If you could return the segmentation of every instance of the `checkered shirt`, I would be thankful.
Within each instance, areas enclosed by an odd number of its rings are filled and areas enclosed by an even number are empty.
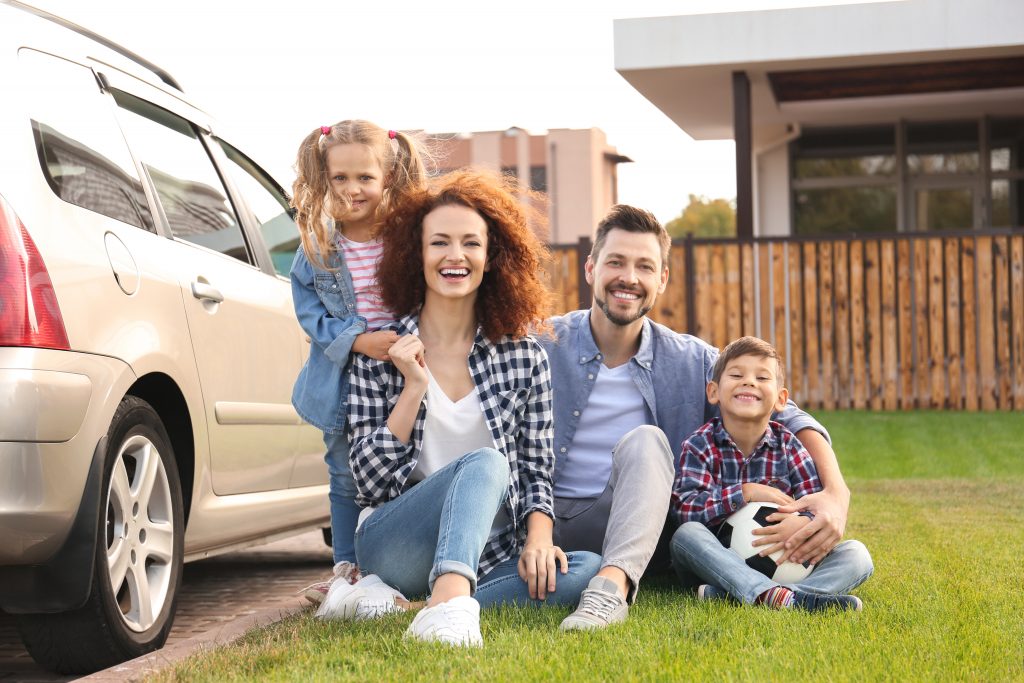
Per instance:
[[[672,493],[672,508],[680,524],[690,521],[698,521],[713,529],[730,514],[745,504],[742,493],[742,483],[757,483],[771,486],[796,499],[822,489],[816,468],[809,454],[795,435],[778,422],[771,421],[751,457],[745,458],[725,428],[720,417],[715,417],[696,431],[684,442]]]
[[[533,338],[504,338],[495,344],[491,342],[479,330],[468,357],[469,369],[490,431],[498,450],[506,456],[510,470],[506,511],[511,524],[490,535],[480,559],[478,573],[481,578],[498,564],[520,552],[526,535],[525,517],[537,510],[553,518],[552,473],[554,464],[551,378],[547,354]],[[363,506],[378,505],[398,497],[409,487],[408,478],[414,470],[422,447],[426,405],[421,403],[409,443],[403,443],[388,429],[387,420],[404,386],[404,376],[390,363],[355,354],[352,369],[349,405],[349,424],[352,440],[350,463],[358,491],[357,501]],[[406,316],[385,328],[397,331],[399,335],[418,334],[418,314]]]

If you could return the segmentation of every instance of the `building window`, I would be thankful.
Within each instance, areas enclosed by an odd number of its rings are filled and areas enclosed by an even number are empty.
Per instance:
[[[1021,226],[1024,216],[1021,209],[1024,192],[1024,118],[994,119],[941,122],[917,122],[850,128],[810,128],[791,145],[792,233],[806,235],[907,231],[960,230],[981,227]]]
[[[530,166],[530,189],[538,192],[547,193],[547,170],[546,166],[538,166]]]

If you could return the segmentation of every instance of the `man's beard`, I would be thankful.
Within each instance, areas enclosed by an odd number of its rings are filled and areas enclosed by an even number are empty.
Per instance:
[[[607,302],[596,295],[595,300],[610,322],[619,326],[626,326],[645,316],[653,307],[653,304],[646,306],[641,305],[635,314],[629,317],[621,316],[612,312]]]

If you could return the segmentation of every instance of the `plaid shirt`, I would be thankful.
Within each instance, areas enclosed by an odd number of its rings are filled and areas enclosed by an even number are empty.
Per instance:
[[[478,332],[468,357],[469,368],[488,426],[497,448],[508,460],[510,471],[506,511],[511,522],[506,528],[490,535],[480,559],[478,575],[482,577],[498,564],[520,552],[525,537],[527,515],[536,510],[554,518],[551,479],[554,464],[551,379],[547,354],[533,338],[504,338],[495,345]],[[409,443],[402,442],[388,429],[387,420],[404,386],[404,376],[391,364],[356,353],[352,372],[349,402],[349,423],[352,439],[350,462],[358,492],[358,501],[362,506],[378,505],[398,497],[409,487],[408,478],[415,468],[422,446],[426,405],[421,403]],[[397,331],[399,335],[418,334],[418,314],[406,316],[385,328]]]
[[[742,492],[742,483],[757,483],[771,486],[795,498],[820,491],[822,487],[811,457],[795,435],[778,422],[771,421],[750,458],[745,458],[725,428],[720,417],[715,417],[691,435],[684,443],[672,493],[672,507],[680,524],[690,521],[700,522],[712,528],[745,504]]]

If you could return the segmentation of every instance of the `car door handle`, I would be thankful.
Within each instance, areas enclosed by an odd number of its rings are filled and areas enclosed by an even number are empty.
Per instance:
[[[223,302],[224,298],[218,289],[207,283],[197,282],[191,283],[191,288],[194,298],[201,300],[208,300],[218,303]]]

